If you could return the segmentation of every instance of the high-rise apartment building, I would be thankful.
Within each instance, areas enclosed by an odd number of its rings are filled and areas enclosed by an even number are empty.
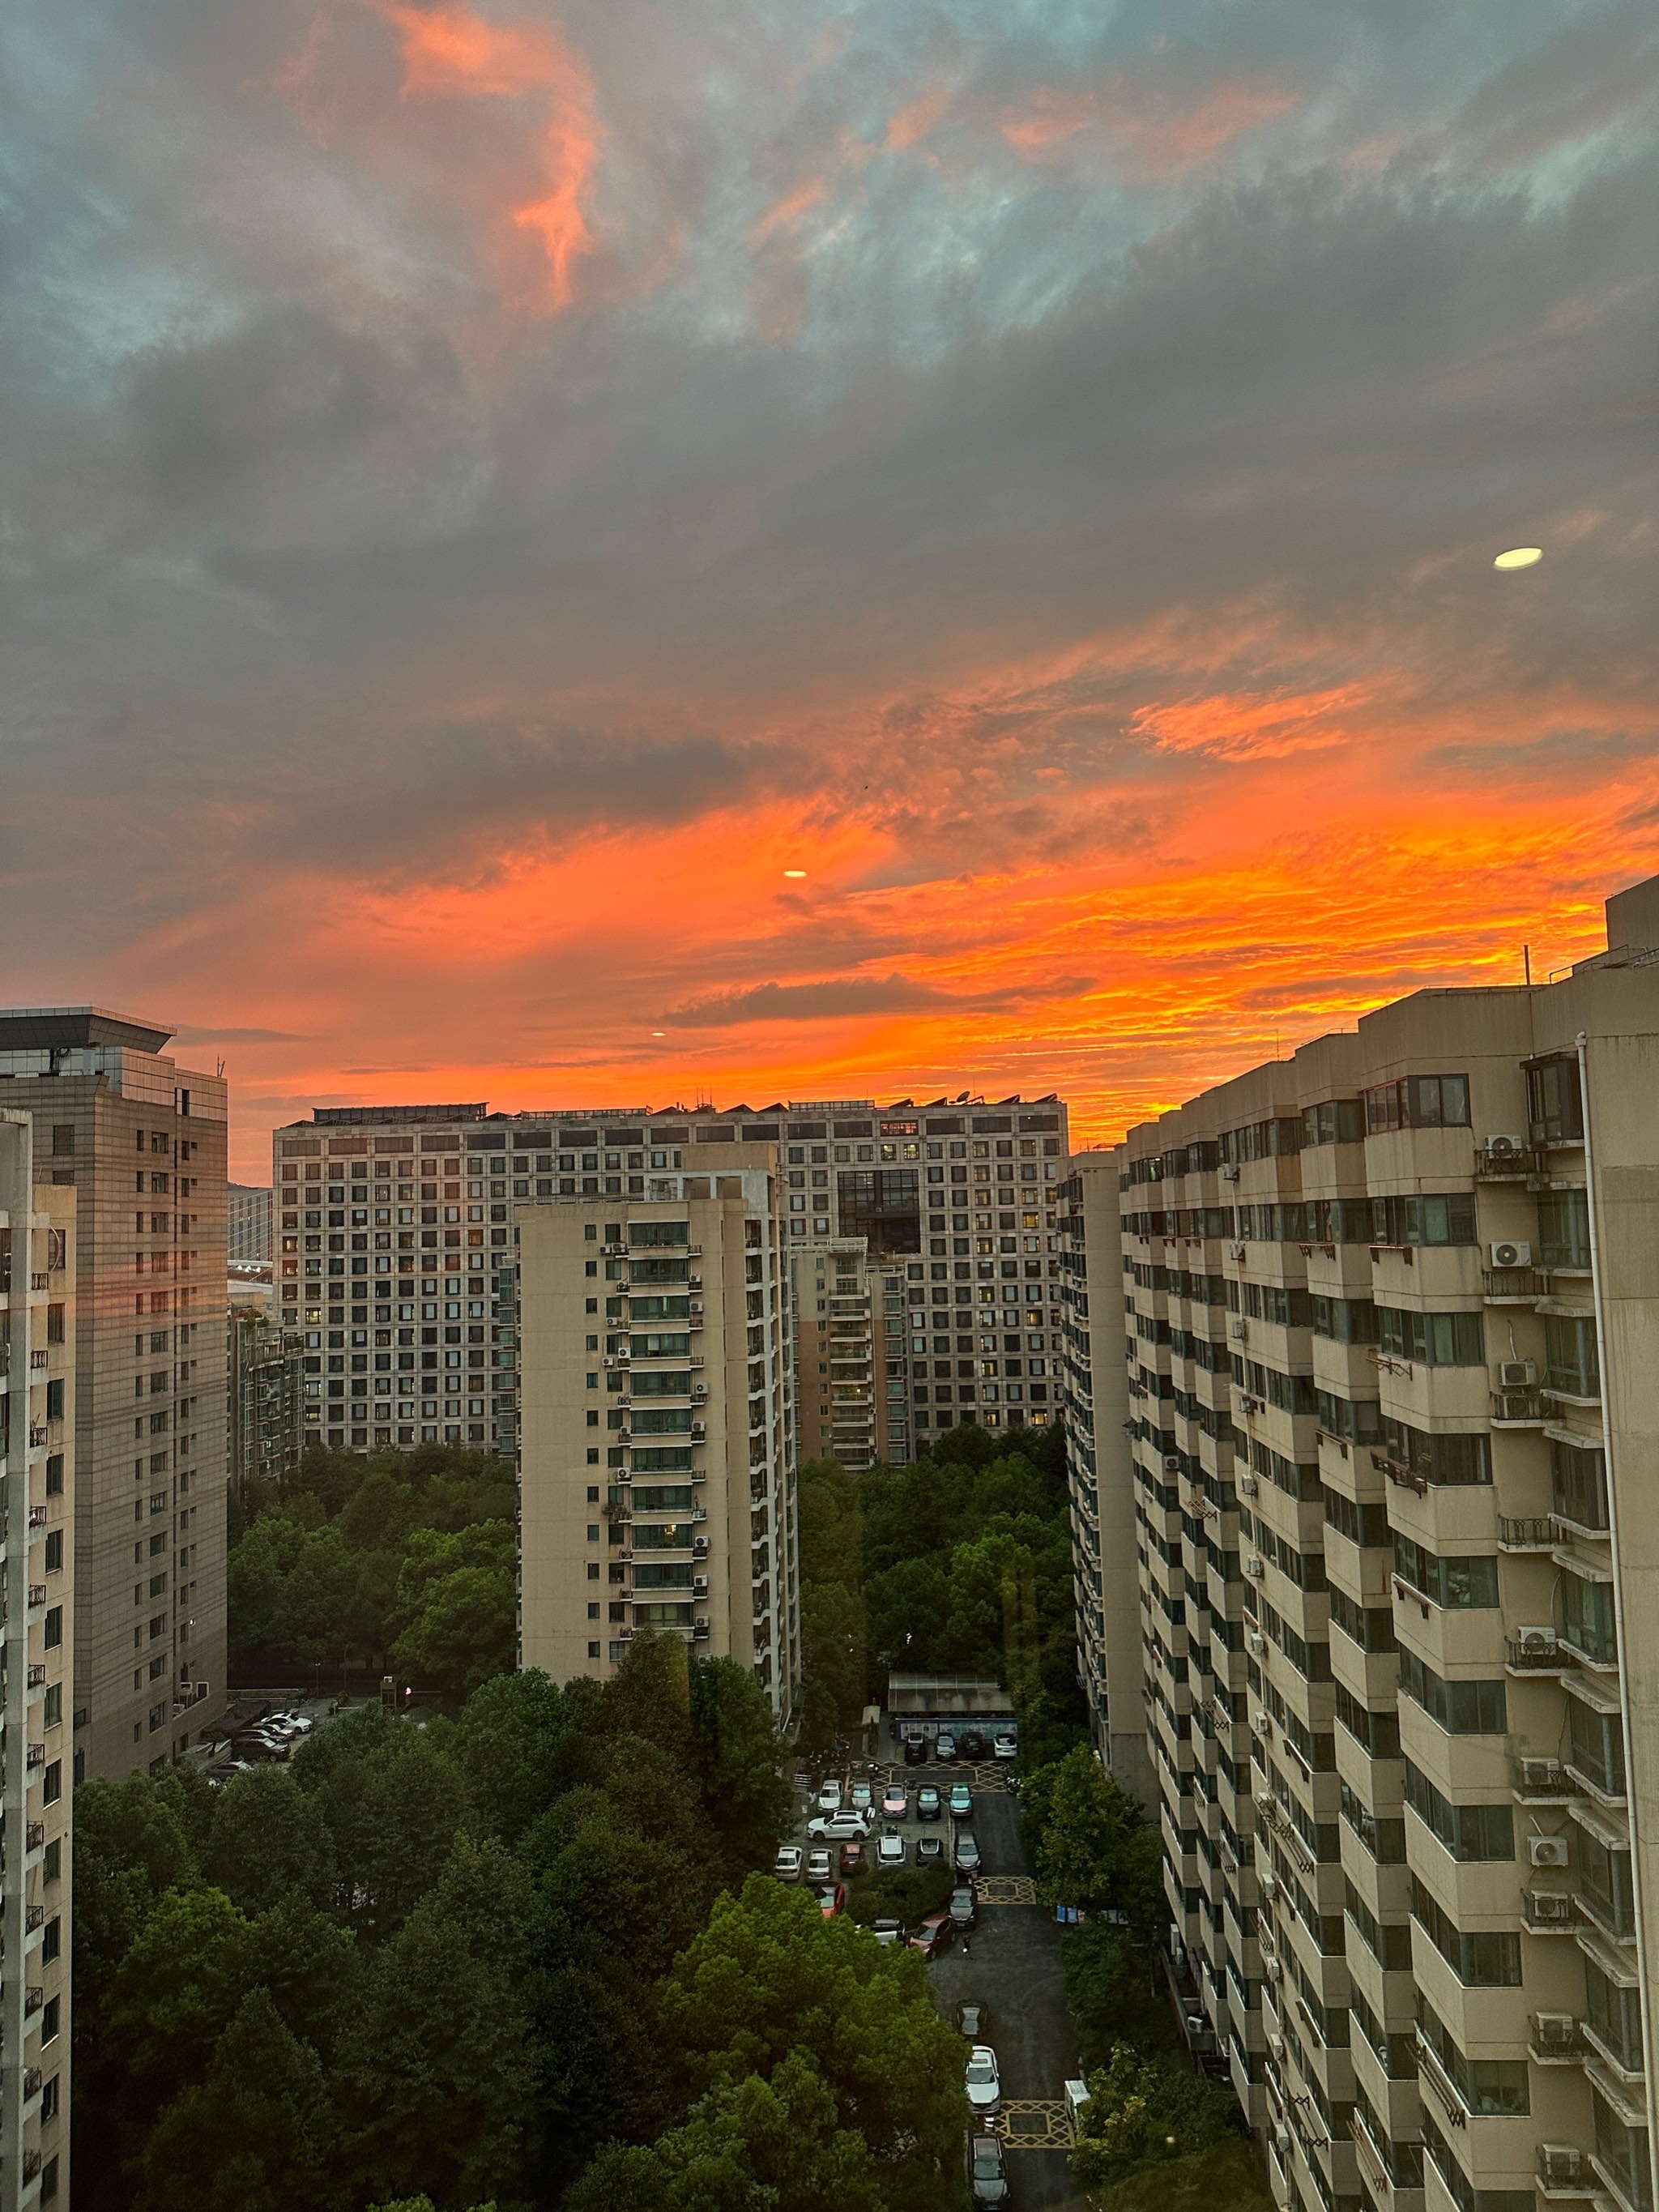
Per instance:
[[[1535,2203],[1652,2212],[1659,1863],[1659,879],[1608,902],[1609,951],[1546,987],[1420,991],[1130,1132],[1120,1160],[1131,1455],[1110,1478],[1134,1484],[1150,1717],[1182,1996],[1262,2132],[1281,2203],[1338,2212],[1534,2212]],[[1096,1425],[1102,1485],[1109,1432]]]
[[[1118,1159],[1113,1152],[1075,1155],[1060,1189],[1063,1313],[1063,1368],[1079,1677],[1097,1753],[1122,1786],[1147,1805],[1154,1796],[1145,1706],[1134,1492],[1126,1473],[1125,1436],[1129,1419],[1128,1382],[1118,1351],[1124,1309]]]
[[[224,1706],[226,1531],[225,1228],[226,1087],[222,1079],[185,1069],[164,1054],[168,1029],[85,1007],[0,1011],[0,1105],[32,1115],[36,1182],[76,1192],[76,1522],[75,1778],[120,1777],[139,1765],[157,1771],[216,1720]]]
[[[293,1480],[299,1473],[305,1437],[303,1418],[303,1339],[298,1331],[284,1331],[272,1325],[258,1306],[233,1307],[228,1317],[228,1467],[231,1490],[237,1494],[257,1484],[278,1486]]]
[[[227,1188],[227,1257],[230,1263],[270,1261],[273,1256],[273,1194],[270,1188],[229,1183]]]
[[[69,2197],[70,2067],[70,1715],[74,1703],[76,1349],[76,1194],[33,1182],[33,1126],[29,1114],[0,1107],[0,1496],[3,1500],[3,1667],[0,1668],[0,2212]]]
[[[1045,1424],[1059,1408],[1060,1322],[1058,1190],[1067,1156],[1066,1109],[1057,1099],[963,1099],[921,1105],[853,1100],[721,1109],[587,1109],[492,1116],[483,1104],[325,1109],[273,1134],[280,1326],[304,1333],[306,1429],[333,1447],[359,1450],[443,1441],[516,1454],[519,1442],[513,1221],[524,1201],[562,1197],[644,1196],[646,1179],[676,1149],[723,1142],[778,1146],[787,1251],[812,1279],[812,1307],[799,1346],[817,1439],[903,1457],[933,1432],[967,1419],[991,1427]],[[834,1356],[829,1322],[860,1316],[816,1313],[817,1265],[861,1244],[872,1308],[867,1382]]]
[[[520,1642],[522,1662],[562,1679],[611,1673],[641,1630],[681,1632],[698,1653],[750,1666],[785,1718],[799,1671],[792,1304],[776,1147],[774,1144],[664,1145],[638,1196],[568,1194],[521,1205],[518,1213],[523,1420],[520,1495]]]

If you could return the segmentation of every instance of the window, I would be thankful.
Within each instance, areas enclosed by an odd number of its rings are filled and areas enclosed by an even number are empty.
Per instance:
[[[1524,2117],[1529,2112],[1528,2070],[1526,2060],[1468,2060],[1420,1992],[1418,2000],[1419,2032],[1470,2112],[1480,2117]]]
[[[1301,1141],[1304,1147],[1362,1141],[1365,1133],[1364,1101],[1358,1097],[1328,1100],[1303,1109]]]
[[[1577,1054],[1554,1055],[1532,1062],[1525,1067],[1529,1135],[1534,1142],[1573,1141],[1583,1138],[1583,1120]]]
[[[1598,2087],[1592,2084],[1595,2153],[1597,2160],[1612,2177],[1627,2202],[1642,2212],[1652,2212],[1653,2197],[1648,2130],[1626,2125],[1609,2106]]]
[[[63,1607],[58,1606],[48,1609],[44,1624],[44,1644],[46,1650],[60,1647],[63,1641]]]
[[[1507,1732],[1506,1687],[1503,1679],[1452,1681],[1443,1680],[1416,1655],[1401,1649],[1400,1666],[1400,1692],[1413,1699],[1446,1733],[1502,1735]]]
[[[1465,1862],[1511,1862],[1515,1856],[1512,1808],[1507,1804],[1457,1805],[1446,1798],[1408,1758],[1404,1761],[1406,1806],[1414,1812],[1454,1858]]]
[[[1604,1455],[1600,1448],[1580,1449],[1557,1439],[1552,1441],[1553,1510],[1557,1516],[1591,1531],[1604,1531],[1608,1528],[1607,1501]]]
[[[1587,1957],[1585,1963],[1585,2026],[1613,2052],[1618,2063],[1629,2074],[1640,2074],[1644,2070],[1639,1991],[1634,1988],[1619,1988]]]
[[[1562,1614],[1562,1640],[1595,1664],[1616,1665],[1619,1656],[1612,1582],[1595,1580],[1564,1565],[1559,1584]]]
[[[56,2040],[60,2030],[61,2000],[55,1996],[46,2002],[41,2012],[40,2043],[44,2046]]]
[[[1546,1315],[1545,1333],[1547,1388],[1562,1395],[1591,1401],[1599,1400],[1601,1383],[1598,1346],[1594,1320],[1589,1317]]]
[[[53,1156],[59,1158],[73,1156],[76,1150],[76,1131],[74,1124],[65,1125],[53,1125],[52,1132],[52,1152]]]
[[[1381,1426],[1382,1449],[1389,1457],[1431,1484],[1451,1486],[1489,1484],[1492,1480],[1489,1441],[1486,1436],[1423,1432],[1393,1417],[1382,1417]]]
[[[1522,1985],[1520,1939],[1516,1933],[1491,1931],[1468,1932],[1460,1929],[1416,1875],[1412,1879],[1412,1915],[1464,1985],[1485,1987]]]
[[[1472,1193],[1376,1197],[1371,1200],[1373,1242],[1395,1246],[1472,1246],[1477,1243],[1475,1201]]]
[[[1380,1346],[1386,1352],[1414,1364],[1431,1365],[1484,1365],[1485,1360],[1483,1318],[1480,1313],[1421,1313],[1380,1306],[1378,1311]]]
[[[1491,1556],[1439,1556],[1398,1532],[1395,1535],[1395,1573],[1418,1594],[1443,1609],[1494,1609],[1499,1604],[1497,1558]]]
[[[1590,1260],[1588,1194],[1585,1189],[1571,1188],[1542,1192],[1538,1200],[1540,1260],[1545,1268],[1589,1270]]]
[[[1620,1940],[1628,1939],[1636,1931],[1631,1856],[1627,1849],[1609,1842],[1587,1825],[1582,1825],[1578,1832],[1576,1892],[1593,1917]]]
[[[1576,1696],[1568,1698],[1569,1759],[1573,1770],[1604,1796],[1622,1800],[1626,1794],[1626,1766],[1622,1726],[1620,1714],[1590,1707]]]
[[[1364,1345],[1376,1344],[1379,1338],[1377,1310],[1370,1299],[1348,1300],[1315,1294],[1310,1300],[1312,1332],[1340,1342]]]
[[[1413,1076],[1369,1089],[1364,1094],[1368,1135],[1396,1129],[1469,1126],[1468,1079],[1462,1074]]]

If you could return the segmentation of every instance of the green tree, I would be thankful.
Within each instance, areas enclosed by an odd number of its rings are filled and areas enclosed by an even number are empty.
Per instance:
[[[837,1734],[858,1726],[867,1695],[864,1603],[859,1595],[838,1583],[805,1587],[801,1603],[803,1725],[800,1735],[804,1749],[818,1755],[827,1752]]]
[[[571,1723],[571,1708],[564,1692],[542,1671],[533,1670],[499,1674],[481,1685],[468,1700],[459,1718],[455,1748],[472,1807],[483,1830],[513,1844],[568,1784],[561,1755]]]
[[[728,1657],[695,1661],[690,1674],[690,1755],[707,1820],[720,1846],[723,1875],[732,1880],[769,1863],[791,1821],[792,1792],[781,1772],[783,1748],[766,1694],[752,1672]]]
[[[317,2053],[284,2025],[266,1989],[250,1990],[220,2039],[202,2082],[185,2087],[168,2101],[144,2142],[137,2161],[137,2212],[286,2212],[326,2199],[337,2124]]]
[[[360,2195],[407,2196],[424,2185],[446,2203],[469,2203],[497,2195],[519,2197],[536,2089],[536,2062],[529,2044],[524,1972],[535,1941],[529,1875],[500,1845],[459,1848],[450,1867],[374,1960],[368,1991],[344,2042],[340,2073],[349,2166]]]
[[[291,1769],[301,1789],[315,1798],[329,1832],[337,1874],[337,1909],[341,1917],[376,1940],[393,1931],[441,1874],[469,1811],[465,1779],[443,1729],[422,1730],[374,1705],[361,1708],[314,1735],[295,1755]]]
[[[1090,2097],[1080,2115],[1071,2163],[1077,2179],[1091,2190],[1121,2182],[1148,2168],[1199,2154],[1237,2135],[1243,2124],[1231,2092],[1158,2058],[1144,2057],[1121,2042],[1115,2046],[1107,2064],[1087,2076]]]
[[[1085,2069],[1105,2064],[1115,2045],[1124,2041],[1147,2053],[1174,2048],[1174,2025],[1160,1976],[1147,1947],[1127,1931],[1097,1920],[1065,1932],[1061,1942],[1067,2004],[1076,2025]]]
[[[204,1875],[249,1913],[258,1913],[295,1891],[319,1907],[331,1902],[336,1881],[331,1841],[317,1800],[302,1790],[289,1771],[270,1765],[234,1778],[219,1791],[203,1869]]]
[[[834,2096],[836,2128],[858,2131],[881,2166],[890,2212],[909,2212],[936,2203],[939,2172],[954,2173],[966,2119],[963,2045],[938,2014],[920,1959],[907,1948],[878,1946],[843,1917],[823,1921],[811,1896],[753,1875],[739,1895],[718,1898],[706,1927],[678,1960],[658,1993],[661,2024],[696,2092],[730,2091],[752,2075],[769,2082],[786,2060],[794,2057],[815,2069]]]
[[[1028,1782],[1024,1796],[1024,1827],[1041,1902],[1079,1905],[1090,1911],[1118,1913],[1143,1935],[1153,1934],[1168,1918],[1161,1884],[1161,1849],[1158,1832],[1087,1747],[1079,1746]]]
[[[647,2150],[611,2147],[596,2160],[566,2197],[568,2212],[886,2212],[888,2173],[863,2134],[840,2124],[836,2094],[808,2057],[795,2052],[781,2062],[769,2081],[754,2075],[711,2091],[700,2100],[681,2126],[667,2132]]]
[[[149,1777],[135,1772],[119,1784],[97,1778],[81,1786],[75,1794],[74,1923],[75,2010],[77,2025],[91,2035],[100,2017],[104,1997],[122,1961],[166,1892],[193,1882],[197,1874],[196,1856],[179,1806],[161,1792]]]

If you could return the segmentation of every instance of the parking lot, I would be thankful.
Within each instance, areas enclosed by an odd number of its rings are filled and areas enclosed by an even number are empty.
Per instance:
[[[1020,1845],[1018,1800],[1007,1790],[1007,1769],[992,1763],[912,1766],[855,1762],[840,1774],[844,1783],[872,1780],[878,1809],[882,1787],[895,1778],[907,1785],[910,1811],[902,1821],[891,1823],[908,1841],[907,1862],[914,1864],[915,1840],[932,1832],[951,1841],[952,1822],[922,1823],[915,1815],[916,1790],[929,1783],[947,1797],[951,1784],[966,1781],[975,1801],[971,1823],[983,1860],[975,1884],[979,1918],[965,1945],[957,1939],[928,1969],[937,2002],[948,2019],[963,1999],[976,1999],[989,2007],[989,2042],[997,2052],[1002,2083],[999,2123],[1007,2149],[1012,2212],[1087,2212],[1087,2200],[1073,2182],[1065,2153],[1070,2142],[1062,2106],[1062,2084],[1078,2072],[1078,2055],[1064,1995],[1058,1930],[1048,1911],[1036,1904]],[[807,1849],[806,1823],[815,1808],[803,1790],[795,1841]],[[877,1813],[870,1848],[887,1825]]]

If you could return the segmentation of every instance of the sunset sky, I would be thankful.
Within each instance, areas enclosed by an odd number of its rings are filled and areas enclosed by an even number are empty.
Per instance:
[[[228,1063],[237,1174],[268,1180],[268,1128],[320,1103],[485,1098],[503,1108],[1060,1089],[1088,1141],[1418,985],[1545,974],[1595,944],[1606,893],[1659,867],[1655,209],[1659,208],[1659,9],[1637,0],[95,0],[27,14],[9,33],[0,387],[0,994],[8,1003],[99,1003],[178,1024],[183,1058]],[[1546,558],[1510,574],[1492,557],[1520,544]]]

